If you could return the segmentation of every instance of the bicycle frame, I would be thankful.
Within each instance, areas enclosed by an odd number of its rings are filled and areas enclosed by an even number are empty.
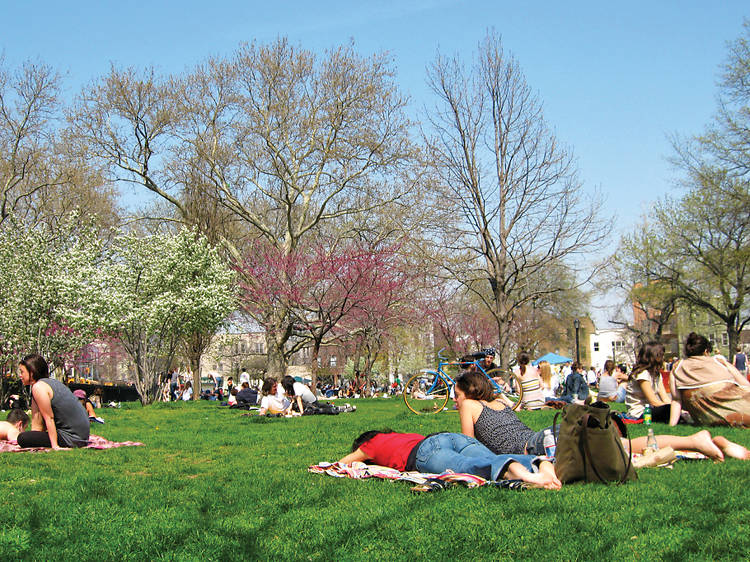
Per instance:
[[[408,408],[415,413],[435,413],[444,409],[450,397],[455,395],[454,390],[456,382],[446,371],[443,367],[466,367],[473,364],[489,381],[496,393],[508,397],[517,394],[517,406],[512,406],[514,410],[520,407],[523,390],[515,375],[495,369],[487,370],[482,366],[480,357],[471,362],[463,361],[450,361],[442,354],[445,348],[441,348],[438,352],[439,363],[436,370],[425,370],[411,377],[404,386],[403,397]],[[494,379],[491,373],[497,372],[503,373],[503,378],[508,378],[508,387],[505,388]],[[425,391],[419,390],[424,381],[424,379],[432,378]],[[513,389],[514,384],[518,387]]]

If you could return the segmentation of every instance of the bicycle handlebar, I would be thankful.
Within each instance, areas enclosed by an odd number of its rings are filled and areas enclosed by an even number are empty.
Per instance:
[[[446,361],[447,359],[447,357],[443,356],[442,352],[447,348],[445,347],[444,347],[440,349],[437,354],[439,359]]]

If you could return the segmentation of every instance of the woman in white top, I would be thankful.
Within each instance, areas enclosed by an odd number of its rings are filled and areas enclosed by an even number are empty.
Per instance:
[[[538,366],[541,385],[545,400],[553,400],[557,397],[557,393],[559,386],[559,377],[553,372],[550,364],[546,361],[542,361]]]
[[[630,418],[637,419],[642,418],[647,403],[651,406],[652,421],[662,423],[669,423],[670,418],[671,400],[664,387],[661,374],[664,361],[664,345],[657,342],[648,342],[639,349],[637,361],[629,377],[625,402],[628,409],[627,413]]]
[[[278,386],[276,379],[269,377],[264,380],[262,391],[263,396],[260,405],[259,415],[264,415],[268,413],[273,414],[292,415],[291,408],[291,402],[285,398],[280,398],[277,396]]]
[[[185,385],[185,387],[181,395],[181,399],[184,401],[188,401],[192,399],[193,392],[192,385],[192,384],[189,380]]]

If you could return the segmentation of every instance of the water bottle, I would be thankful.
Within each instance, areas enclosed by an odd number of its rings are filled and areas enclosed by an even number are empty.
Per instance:
[[[649,426],[648,431],[647,444],[646,446],[648,450],[655,452],[658,450],[658,445],[654,433],[653,428]]]
[[[548,428],[544,430],[543,444],[545,451],[546,457],[554,458],[556,454],[556,445],[554,436],[551,429]]]
[[[645,407],[643,414],[643,423],[649,427],[652,421],[651,407],[648,403]]]

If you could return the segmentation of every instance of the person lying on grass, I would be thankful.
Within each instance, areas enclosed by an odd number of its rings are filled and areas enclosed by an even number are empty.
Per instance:
[[[18,435],[25,430],[29,423],[29,417],[22,409],[11,409],[5,421],[0,421],[0,440],[4,440],[13,441],[17,440]]]
[[[95,422],[103,424],[105,423],[102,418],[97,416],[92,403],[87,397],[85,391],[81,389],[78,389],[73,392],[74,395],[85,409],[89,418],[89,422]]]
[[[21,447],[47,447],[57,450],[64,448],[82,447],[88,444],[90,432],[90,424],[86,411],[67,386],[57,380],[49,378],[49,369],[46,360],[38,354],[26,355],[19,365],[19,374],[23,385],[31,385],[32,403],[31,430],[20,433],[16,440]]]
[[[291,409],[291,402],[285,398],[280,398],[277,396],[278,390],[278,383],[275,378],[269,377],[264,380],[262,388],[262,398],[260,404],[259,415],[274,414],[280,414],[285,416],[289,416],[293,415]]]
[[[545,430],[551,427],[535,432],[523,423],[514,411],[495,398],[493,388],[485,376],[474,372],[465,371],[456,379],[455,400],[458,406],[462,434],[475,438],[495,454],[522,454],[545,455],[543,441]],[[689,436],[657,435],[657,443],[659,447],[671,447],[676,450],[697,451],[715,460],[721,461],[727,456],[750,461],[750,451],[741,445],[732,442],[722,436],[713,437],[706,429]],[[641,453],[646,449],[647,436],[632,439],[632,453]],[[622,439],[623,446],[628,450],[628,439]]]
[[[562,484],[555,474],[554,467],[551,462],[529,455],[496,455],[474,438],[454,433],[440,433],[426,437],[420,434],[406,433],[398,433],[388,429],[380,431],[375,430],[366,432],[356,438],[352,446],[352,452],[337,462],[344,464],[371,461],[375,464],[392,468],[402,471],[415,471],[439,474],[449,470],[460,473],[468,473],[490,480],[515,479],[524,481],[535,487],[557,490],[561,488]]]

